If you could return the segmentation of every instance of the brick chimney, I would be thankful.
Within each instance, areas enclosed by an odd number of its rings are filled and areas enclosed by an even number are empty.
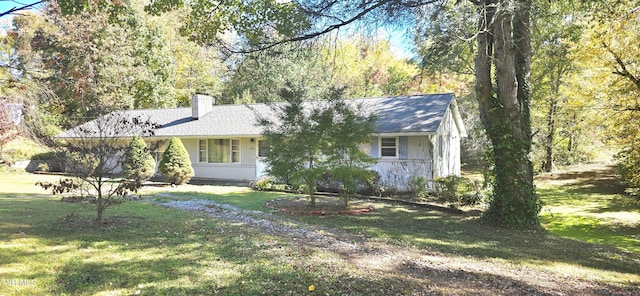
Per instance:
[[[192,99],[192,119],[196,120],[202,117],[211,111],[212,107],[215,102],[214,98],[208,95],[196,93]]]

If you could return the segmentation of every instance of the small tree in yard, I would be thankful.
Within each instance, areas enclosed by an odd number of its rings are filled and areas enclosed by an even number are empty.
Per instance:
[[[190,180],[194,175],[194,171],[191,165],[191,162],[187,151],[182,143],[178,138],[174,137],[170,141],[166,149],[162,155],[159,166],[159,170],[164,176],[168,182],[178,185],[183,184]]]
[[[275,117],[262,117],[259,124],[264,128],[263,135],[271,147],[271,151],[266,159],[269,169],[269,174],[286,182],[303,188],[310,198],[310,205],[314,208],[316,200],[314,194],[321,177],[335,175],[345,189],[354,187],[352,181],[356,175],[365,175],[367,167],[374,161],[360,150],[358,144],[369,141],[369,135],[373,130],[375,119],[372,115],[358,113],[358,106],[351,106],[341,100],[342,90],[331,89],[323,94],[323,101],[305,101],[306,92],[302,89],[289,86],[280,91],[279,95],[286,102],[272,105]]]
[[[155,160],[148,150],[146,144],[142,138],[136,135],[130,142],[124,156],[122,167],[124,174],[127,178],[140,182],[148,180],[155,174]]]
[[[122,203],[126,198],[129,192],[136,192],[141,186],[139,180],[128,180],[121,169],[127,145],[125,139],[134,135],[147,136],[153,136],[157,125],[150,121],[128,115],[123,112],[113,112],[82,125],[66,132],[66,136],[71,139],[67,142],[66,153],[66,159],[65,163],[67,172],[76,178],[70,179],[62,179],[56,184],[45,182],[36,183],[46,189],[52,189],[53,194],[70,192],[81,194],[75,198],[84,201],[88,201],[96,206],[96,222],[102,222],[103,212],[107,207]]]

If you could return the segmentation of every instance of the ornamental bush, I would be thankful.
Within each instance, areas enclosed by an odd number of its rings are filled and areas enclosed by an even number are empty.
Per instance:
[[[170,140],[170,141],[166,149],[162,155],[159,166],[159,172],[163,174],[167,182],[178,185],[183,184],[190,180],[194,175],[194,171],[191,165],[188,153],[181,141],[175,137]]]
[[[146,144],[142,138],[136,135],[130,142],[128,147],[124,155],[122,166],[123,172],[126,178],[138,181],[145,181],[150,179],[155,174],[155,160],[148,150]]]

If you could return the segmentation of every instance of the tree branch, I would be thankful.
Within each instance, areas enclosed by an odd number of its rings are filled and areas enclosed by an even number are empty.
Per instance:
[[[617,69],[612,73],[623,77],[624,77],[628,79],[633,83],[634,83],[638,90],[640,90],[640,78],[635,76],[634,74],[630,73],[621,57],[615,52],[604,42],[602,42],[603,47],[613,56],[618,66],[619,67],[614,67]]]
[[[304,9],[302,10],[309,15],[325,17],[326,18],[336,20],[337,22],[327,26],[322,30],[304,34],[300,36],[284,39],[268,43],[260,44],[256,47],[245,50],[230,50],[231,53],[238,54],[247,54],[270,49],[279,45],[292,42],[299,42],[313,39],[344,27],[364,18],[366,16],[372,12],[384,6],[384,5],[393,4],[407,8],[415,8],[441,1],[439,0],[409,1],[386,0],[374,1],[368,3],[364,3],[360,5],[361,10],[356,14],[344,20],[337,16],[332,16],[323,12],[329,9],[339,1],[333,1],[317,10],[312,8]],[[365,7],[370,4],[372,6]]]
[[[18,6],[11,8],[8,10],[4,12],[0,12],[0,17],[2,17],[6,15],[12,14],[16,12],[29,9],[40,4],[44,3],[44,1],[39,1],[34,3],[26,5],[25,5],[18,7]]]

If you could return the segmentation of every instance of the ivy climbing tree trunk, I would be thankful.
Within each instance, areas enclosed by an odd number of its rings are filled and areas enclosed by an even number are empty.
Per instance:
[[[493,198],[488,209],[482,218],[492,223],[517,228],[539,228],[538,214],[540,210],[540,203],[533,186],[533,170],[529,155],[531,146],[530,107],[531,92],[530,83],[531,38],[530,33],[530,18],[531,0],[510,1],[506,0],[482,0],[481,15],[479,22],[478,51],[476,59],[476,88],[482,122],[492,143],[492,156],[494,163],[495,180]]]

